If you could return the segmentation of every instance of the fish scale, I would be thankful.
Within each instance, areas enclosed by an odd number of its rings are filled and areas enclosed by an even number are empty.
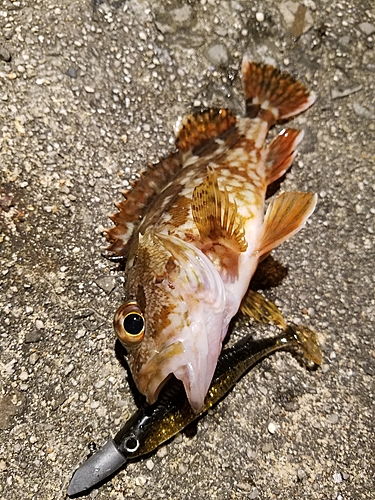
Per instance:
[[[180,188],[180,192],[172,199],[160,200],[160,207],[162,213],[158,221],[157,226],[162,228],[170,234],[177,234],[183,239],[185,231],[191,234],[198,232],[193,220],[190,207],[194,189],[200,184],[207,174],[207,166],[217,170],[219,181],[230,192],[232,202],[236,200],[239,210],[246,217],[252,218],[253,214],[251,207],[255,205],[260,208],[264,200],[266,187],[265,180],[264,164],[259,161],[260,153],[252,149],[248,151],[241,145],[232,149],[224,144],[219,144],[216,153],[212,158],[193,158],[192,163],[196,172],[195,177],[190,170],[188,176],[184,176],[184,171],[175,181],[174,185],[176,189]],[[183,220],[180,211],[186,206],[188,207]],[[142,228],[148,227],[146,220]],[[170,217],[171,211],[176,217]],[[247,142],[249,137],[243,136]],[[183,171],[189,167],[183,166]]]
[[[271,201],[264,216],[266,188],[285,173],[294,159],[296,147],[302,138],[302,132],[292,129],[284,129],[266,147],[265,142],[270,127],[305,110],[314,103],[315,97],[300,82],[268,65],[251,62],[244,56],[242,74],[247,116],[237,118],[231,111],[223,109],[204,110],[184,118],[176,140],[177,151],[148,169],[123,202],[118,204],[119,212],[111,217],[116,225],[105,233],[111,244],[109,250],[126,257],[124,302],[115,314],[114,325],[118,337],[127,349],[129,366],[137,387],[150,404],[156,401],[165,382],[172,375],[181,380],[193,411],[201,411],[230,322],[240,307],[259,261],[273,249],[301,229],[315,208],[316,195],[309,193],[283,193]],[[142,201],[137,208],[137,197]]]

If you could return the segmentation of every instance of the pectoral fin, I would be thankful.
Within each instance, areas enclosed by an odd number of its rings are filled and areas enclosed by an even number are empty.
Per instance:
[[[216,243],[228,248],[237,253],[246,251],[247,245],[243,221],[235,202],[231,203],[229,199],[228,193],[224,187],[222,192],[219,188],[216,174],[214,170],[209,168],[207,177],[201,184],[194,189],[192,200],[192,214],[202,242],[205,243],[210,241],[215,244]]]
[[[274,200],[270,204],[267,210],[264,222],[263,231],[263,235],[258,249],[259,257],[268,253],[302,228],[308,218],[314,210],[317,200],[317,195],[311,193],[289,192],[280,195]]]
[[[274,304],[259,293],[249,289],[243,299],[240,307],[240,311],[259,322],[266,323],[274,323],[284,329],[286,328],[286,324],[282,314],[275,304]]]

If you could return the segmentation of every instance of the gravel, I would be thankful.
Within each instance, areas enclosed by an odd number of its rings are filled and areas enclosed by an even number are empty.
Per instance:
[[[306,132],[298,156],[281,189],[314,191],[319,194],[318,208],[304,230],[272,254],[289,271],[279,286],[266,292],[280,307],[287,318],[306,323],[320,333],[325,358],[322,368],[310,371],[287,353],[277,354],[251,371],[221,404],[198,422],[195,432],[183,434],[146,459],[131,464],[86,498],[107,499],[209,498],[214,499],[374,499],[374,326],[375,315],[373,250],[375,225],[374,108],[374,13],[372,0],[323,0],[250,2],[242,1],[158,2],[110,0],[52,2],[48,0],[3,0],[0,9],[0,183],[0,499],[62,500],[74,468],[85,460],[94,445],[100,447],[136,409],[127,374],[116,355],[111,319],[123,296],[121,269],[101,256],[105,243],[101,235],[121,194],[147,165],[172,149],[174,123],[195,106],[226,106],[242,114],[244,107],[239,70],[242,54],[276,65],[303,80],[319,96],[315,106],[292,123]],[[249,331],[261,337],[275,330],[239,321],[236,326],[239,335]]]

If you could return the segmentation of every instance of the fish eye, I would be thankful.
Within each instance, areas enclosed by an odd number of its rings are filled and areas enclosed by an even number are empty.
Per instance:
[[[137,302],[135,301],[129,301],[120,306],[115,314],[114,321],[114,329],[120,341],[126,346],[139,344],[143,340],[145,331],[145,323],[143,314]]]
[[[138,313],[130,313],[124,318],[123,323],[124,330],[129,334],[132,335],[137,335],[141,333],[144,327],[144,323],[143,316]]]

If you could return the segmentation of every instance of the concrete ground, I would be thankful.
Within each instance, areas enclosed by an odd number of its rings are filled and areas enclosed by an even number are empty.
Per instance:
[[[1,281],[0,310],[0,500],[63,499],[74,468],[87,457],[91,441],[100,447],[136,409],[126,374],[115,354],[112,315],[121,302],[123,277],[117,266],[102,258],[102,228],[111,225],[107,215],[136,174],[173,148],[173,129],[178,117],[203,106],[225,106],[244,112],[239,69],[242,55],[277,65],[304,81],[319,96],[315,106],[292,123],[306,131],[300,153],[281,188],[313,191],[319,194],[318,208],[304,230],[272,254],[289,272],[279,287],[266,291],[289,320],[305,322],[321,334],[325,361],[320,369],[310,372],[288,353],[278,353],[253,369],[217,408],[198,422],[196,434],[180,435],[146,459],[128,465],[108,483],[86,496],[91,499],[320,499],[375,499],[374,470],[374,258],[375,175],[374,160],[375,13],[372,0],[212,1],[78,0],[2,0],[0,7],[0,269]],[[274,333],[274,329],[243,322],[236,327],[260,337]]]

